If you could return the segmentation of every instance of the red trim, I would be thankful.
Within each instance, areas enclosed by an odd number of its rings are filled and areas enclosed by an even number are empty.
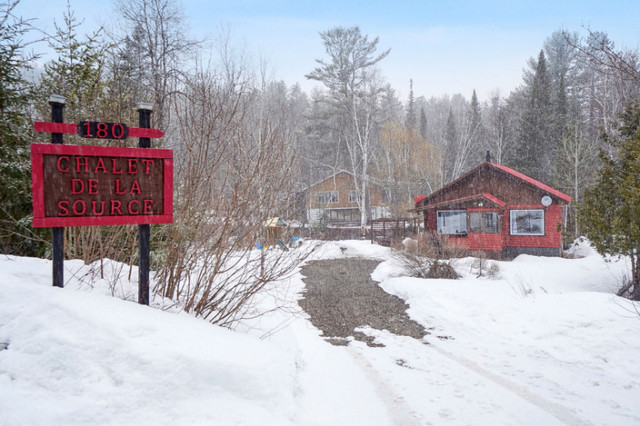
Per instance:
[[[173,223],[172,215],[173,217],[173,159],[169,158],[164,160],[164,172],[163,183],[164,181],[163,196],[164,201],[163,212],[170,218],[170,222],[154,222],[157,223]]]
[[[503,201],[492,195],[488,193],[483,193],[482,196],[486,198],[488,200],[502,207],[504,207],[506,206],[506,202]]]
[[[414,202],[417,203],[421,201],[427,197],[423,194],[420,195],[415,197],[414,198]]]
[[[59,133],[74,134],[78,134],[78,124],[72,123],[64,123],[42,122],[35,121],[34,124],[34,131],[39,132]],[[158,129],[136,128],[130,127],[129,129],[128,137],[156,138],[160,138],[164,136],[164,132]]]
[[[59,133],[76,134],[78,125],[73,123],[62,123],[44,122],[40,122],[36,121],[34,124],[34,131],[39,132]]]
[[[173,215],[146,215],[124,216],[102,216],[72,217],[68,218],[46,217],[37,217],[33,216],[33,228],[46,227],[61,227],[84,226],[106,226],[110,225],[147,224],[162,224],[173,223]]]
[[[168,149],[132,148],[81,145],[59,144],[45,144],[33,143],[31,146],[32,159],[34,153],[39,155],[48,154],[73,155],[101,156],[124,157],[152,158],[173,159],[173,151]]]
[[[129,127],[129,137],[155,138],[160,138],[164,136],[164,132],[158,129],[146,128],[133,128]]]
[[[33,227],[42,227],[94,226],[103,225],[150,224],[173,223],[173,151],[164,149],[130,148],[91,146],[85,146],[58,144],[31,144],[33,207]],[[162,159],[164,165],[163,174],[163,194],[164,202],[162,215],[133,215],[111,216],[57,217],[45,217],[44,188],[43,177],[44,173],[43,154],[127,157]]]
[[[44,172],[43,167],[44,169],[42,154],[33,149],[34,145],[32,143],[31,158],[32,190],[33,216],[35,222],[35,217],[44,217],[45,213],[43,176]]]

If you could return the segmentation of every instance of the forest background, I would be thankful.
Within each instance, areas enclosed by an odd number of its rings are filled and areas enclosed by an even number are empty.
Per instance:
[[[250,57],[245,50],[236,48],[229,30],[223,27],[212,40],[191,37],[183,7],[174,0],[113,0],[117,20],[112,27],[86,31],[71,2],[59,13],[52,32],[42,33],[38,21],[17,14],[19,2],[0,3],[0,246],[3,253],[47,257],[50,247],[48,231],[31,228],[31,193],[29,146],[32,142],[47,142],[47,135],[34,134],[32,122],[49,120],[48,96],[55,93],[66,97],[65,122],[92,120],[135,123],[137,102],[144,101],[154,104],[153,125],[167,134],[156,146],[174,150],[176,173],[174,226],[154,228],[154,265],[158,271],[156,292],[185,301],[187,309],[223,324],[239,314],[233,302],[225,309],[213,302],[220,277],[230,282],[253,282],[258,288],[295,264],[295,260],[274,259],[271,268],[255,277],[255,263],[244,262],[262,233],[265,219],[277,215],[304,220],[297,195],[311,184],[338,171],[347,169],[355,175],[363,223],[366,219],[365,199],[369,184],[384,188],[391,213],[403,217],[416,195],[430,193],[481,163],[489,151],[492,161],[512,167],[573,196],[567,238],[582,234],[575,208],[580,205],[584,192],[596,183],[602,156],[615,154],[614,138],[622,112],[640,96],[640,62],[636,48],[618,48],[605,32],[585,27],[575,30],[558,29],[547,36],[523,67],[521,84],[509,93],[494,92],[486,99],[479,99],[475,91],[426,98],[414,92],[414,78],[407,80],[403,99],[378,70],[394,46],[382,48],[376,34],[364,34],[358,26],[319,28],[318,44],[325,52],[307,69],[306,79],[321,83],[308,92],[273,76],[266,61]],[[90,262],[107,257],[133,264],[136,258],[135,227],[88,228],[66,229],[65,256]],[[34,50],[30,40],[46,40],[47,52]],[[81,143],[72,136],[67,143]]]

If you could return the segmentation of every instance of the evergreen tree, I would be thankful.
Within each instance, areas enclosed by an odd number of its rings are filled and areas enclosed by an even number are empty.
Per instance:
[[[481,110],[480,106],[475,89],[474,88],[472,95],[470,107],[469,111],[470,121],[470,125],[475,133],[480,126],[481,122]]]
[[[427,138],[427,119],[424,107],[421,107],[420,118],[419,127],[421,137],[426,140]]]
[[[28,106],[33,96],[32,86],[23,78],[23,72],[29,67],[33,57],[25,55],[23,37],[30,29],[29,23],[12,16],[12,10],[18,3],[0,5],[0,252],[21,255],[43,255],[45,245],[31,227],[31,210],[30,145],[31,140],[30,121],[27,116]]]
[[[56,23],[56,32],[49,40],[50,47],[57,53],[57,58],[46,65],[37,91],[43,96],[48,96],[52,94],[60,94],[66,98],[65,118],[72,122],[93,119],[105,121],[111,117],[105,116],[105,107],[108,99],[105,92],[105,81],[103,77],[104,61],[109,46],[103,42],[101,35],[101,29],[81,40],[77,33],[81,24],[74,15],[69,6],[63,17],[64,23],[61,27]],[[49,107],[43,102],[37,103],[42,107],[41,114],[45,118],[49,113]]]
[[[598,252],[604,255],[627,256],[631,259],[631,281],[629,285],[631,299],[640,300],[640,223],[638,219],[640,215],[640,105],[636,104],[628,107],[622,116],[621,122],[616,127],[617,133],[605,135],[605,140],[613,145],[616,155],[610,156],[601,151],[602,165],[598,172],[596,185],[585,191],[583,201],[577,209],[582,230],[591,241]]]
[[[415,101],[413,87],[413,81],[414,80],[410,79],[410,87],[409,98],[407,104],[406,115],[405,126],[407,130],[415,129],[417,125],[415,106]]]
[[[481,114],[481,108],[474,88],[472,95],[471,102],[470,102],[467,122],[469,127],[469,140],[468,144],[470,152],[467,158],[465,169],[467,170],[474,167],[486,158],[486,147],[483,138],[484,134],[483,130]]]
[[[527,91],[527,103],[521,120],[519,141],[513,162],[516,169],[523,173],[543,182],[550,183],[553,167],[551,132],[552,112],[550,79],[547,70],[545,53],[541,50],[538,59],[535,63],[535,72]]]

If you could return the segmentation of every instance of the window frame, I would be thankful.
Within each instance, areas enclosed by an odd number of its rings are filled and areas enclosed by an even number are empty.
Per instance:
[[[532,208],[530,209],[513,209],[509,210],[509,221],[510,235],[515,236],[546,236],[545,227],[545,209],[537,208]],[[525,213],[539,212],[541,215],[541,229],[539,233],[527,232],[526,233],[514,232],[518,230],[516,228],[514,231],[514,225],[517,225],[517,215],[524,212]]]
[[[316,203],[320,205],[333,204],[339,204],[339,191],[318,191],[316,194]]]
[[[467,223],[468,233],[479,234],[498,234],[502,232],[500,224],[500,218],[501,216],[498,211],[469,211],[468,216]],[[472,215],[480,215],[479,228],[474,229],[472,226]],[[490,214],[493,218],[493,223],[495,226],[493,230],[489,230],[487,218]]]
[[[443,235],[456,236],[468,236],[468,217],[466,209],[450,209],[448,210],[436,210],[436,232]],[[451,213],[456,212],[460,216],[464,217],[464,232],[460,233],[445,233],[441,231],[441,221],[440,217],[441,213]]]

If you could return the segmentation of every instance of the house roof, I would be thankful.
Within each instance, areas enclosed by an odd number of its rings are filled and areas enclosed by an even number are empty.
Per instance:
[[[313,183],[298,192],[305,192],[327,181],[335,178],[342,174],[346,174],[353,178],[355,176],[352,172],[345,170],[339,170],[334,173],[324,178]],[[369,176],[368,181],[368,185],[380,187],[381,185],[379,181]]]
[[[564,201],[571,202],[572,197],[557,190],[539,181],[505,166],[489,162],[484,162],[475,168],[429,195],[423,198],[418,201],[419,196],[415,198],[416,202],[416,207],[427,205],[434,206],[428,202],[433,199],[465,179],[483,169],[493,169],[524,182]],[[503,200],[499,200],[488,193],[480,194],[499,205],[506,205]],[[494,197],[496,201],[490,199]],[[446,202],[451,204],[451,201]],[[466,198],[472,198],[476,196]]]
[[[532,178],[514,170],[506,166],[487,162],[486,164],[488,164],[496,168],[506,172],[516,177],[525,181],[530,184],[539,188],[559,198],[568,202],[572,202],[572,197],[557,190],[547,185]]]

